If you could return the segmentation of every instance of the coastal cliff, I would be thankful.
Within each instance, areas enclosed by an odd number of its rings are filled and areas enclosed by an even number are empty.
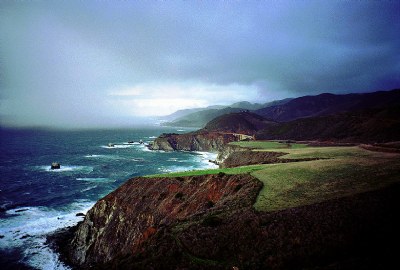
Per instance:
[[[163,134],[156,139],[150,147],[150,149],[154,150],[175,151],[173,150],[194,151],[211,151],[215,152],[220,151],[230,142],[246,139],[253,139],[253,135],[258,131],[267,126],[277,124],[274,122],[266,119],[260,116],[250,112],[238,112],[236,113],[231,113],[220,116],[207,123],[204,128],[197,131],[183,134]]]
[[[232,269],[236,267],[240,269],[351,269],[357,268],[368,269],[387,268],[395,263],[397,256],[395,247],[400,236],[397,229],[400,224],[395,214],[399,211],[400,185],[394,185],[383,189],[332,200],[316,204],[273,212],[257,212],[251,207],[262,185],[249,175],[225,175],[221,174],[198,177],[166,178],[134,178],[112,193],[100,200],[88,213],[84,221],[78,228],[69,250],[75,266],[80,269]]]
[[[183,134],[163,134],[156,138],[153,143],[150,147],[151,150],[157,150],[172,151],[176,150],[187,151],[211,151],[215,152],[221,149],[230,142],[237,141],[237,137],[232,134],[215,132],[200,131]]]
[[[217,216],[209,217],[214,214],[228,215],[245,208],[251,208],[262,185],[259,181],[248,175],[228,175],[220,174],[194,177],[170,178],[133,178],[116,190],[97,202],[93,208],[88,212],[82,224],[80,224],[76,232],[70,248],[70,258],[73,263],[82,267],[89,267],[106,263],[120,256],[131,256],[139,254],[148,239],[154,235],[162,233],[165,229],[177,222],[183,222],[197,224],[208,223],[212,225],[220,220]]]

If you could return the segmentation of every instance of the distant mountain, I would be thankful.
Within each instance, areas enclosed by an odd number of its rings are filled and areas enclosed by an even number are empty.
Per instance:
[[[276,100],[262,104],[262,108],[267,108],[272,106],[276,106],[285,104],[294,99],[292,98],[285,98],[287,99],[277,100]],[[255,108],[254,108],[253,110],[259,110]]]
[[[216,117],[226,114],[234,112],[239,112],[244,110],[245,109],[226,107],[228,108],[218,109],[209,109],[192,113],[189,114],[179,118],[174,121],[170,122],[163,123],[163,125],[168,126],[191,127],[204,127],[205,124]]]
[[[335,95],[326,93],[314,96],[306,96],[293,99],[283,104],[272,106],[270,106],[254,111],[258,114],[270,119],[280,122],[284,122],[302,118],[331,115],[337,113],[352,111],[368,108],[380,108],[392,105],[400,104],[400,89],[396,89],[391,91],[382,91],[370,93],[358,94]]]
[[[213,109],[221,109],[225,107],[226,106],[220,105],[212,105],[214,106],[210,106],[202,108],[195,108],[179,110],[169,115],[164,116],[160,117],[161,120],[170,121],[183,117],[192,113],[195,113],[201,111]]]
[[[247,101],[243,101],[241,102],[237,102],[230,105],[229,107],[234,108],[239,108],[249,110],[255,110],[260,109],[264,107],[265,107],[264,104],[255,103],[251,103]]]
[[[268,103],[262,104],[256,103],[252,103],[245,101],[235,103],[227,107],[221,108],[220,109],[220,105],[215,106],[211,106],[204,109],[191,109],[197,111],[184,110],[171,114],[175,116],[176,113],[181,112],[182,116],[170,121],[162,124],[168,126],[193,127],[205,127],[206,123],[217,117],[228,113],[232,113],[239,112],[247,110],[256,110],[260,108],[265,108],[269,106],[281,105],[291,100],[290,98],[282,100],[274,101]]]
[[[396,141],[400,141],[400,106],[394,106],[394,107],[363,109],[362,110],[323,116],[312,117],[299,119],[288,122],[284,122],[266,126],[265,128],[257,132],[256,138],[260,140],[272,139],[309,140],[317,140],[321,141],[328,140],[333,141],[374,143]]]
[[[163,116],[160,117],[160,119],[167,121],[172,121],[176,119],[184,116],[188,114],[193,113],[204,110],[206,110],[206,108],[194,108],[190,109],[187,109],[179,110],[169,115]]]
[[[261,116],[250,112],[241,112],[237,113],[231,113],[222,115],[214,119],[207,123],[203,130],[210,132],[215,132],[238,133],[252,135],[269,125],[275,125],[276,123],[268,120]]]

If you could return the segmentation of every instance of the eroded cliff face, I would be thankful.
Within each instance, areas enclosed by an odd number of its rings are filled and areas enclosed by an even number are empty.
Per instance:
[[[218,154],[216,158],[215,162],[221,166],[224,161],[230,156],[236,154],[240,155],[239,153],[244,151],[247,149],[236,145],[232,145],[226,144],[228,145],[225,145],[219,149]]]
[[[259,181],[248,175],[228,175],[220,174],[215,175],[169,178],[135,178],[130,180],[115,191],[98,201],[95,205],[87,214],[83,222],[79,227],[72,241],[70,257],[73,262],[82,267],[88,267],[109,262],[117,257],[134,255],[140,253],[147,240],[173,223],[189,221],[196,223],[214,213],[231,213],[246,208],[251,208],[262,185]]]
[[[105,198],[91,210],[90,215],[80,227],[74,241],[82,244],[80,251],[84,259],[78,268],[83,269],[93,265],[95,269],[161,269],[166,270],[193,269],[275,269],[390,269],[397,261],[397,251],[400,223],[397,217],[400,205],[400,185],[396,184],[387,188],[300,207],[274,212],[256,212],[251,206],[250,201],[254,199],[258,186],[249,176],[240,175],[248,180],[239,184],[235,176],[215,176],[211,178],[207,176],[197,179],[170,179],[163,188],[173,196],[167,195],[158,204],[158,197],[154,195],[149,212],[128,212],[127,208],[147,209],[133,202],[134,206],[123,205],[135,200],[129,195],[130,190],[127,186],[120,190],[121,194],[113,194],[117,199]],[[192,185],[194,189],[190,195],[175,195]],[[195,198],[199,204],[207,200],[206,206],[192,205],[186,198]],[[103,213],[95,210],[114,202],[118,202]],[[118,217],[125,217],[121,224],[115,223]],[[158,183],[153,187],[158,187],[160,179],[147,179]],[[162,210],[157,204],[170,206]],[[196,211],[192,214],[187,211],[192,207]],[[218,192],[219,188],[228,193]],[[137,184],[130,183],[131,188]],[[177,203],[178,198],[184,202]],[[220,178],[223,183],[217,184]],[[151,195],[150,191],[143,194]],[[167,209],[174,213],[168,214]]]
[[[277,152],[272,152],[254,151],[247,149],[242,148],[240,149],[235,149],[225,156],[220,165],[221,168],[229,168],[248,165],[261,164],[278,163],[287,162],[292,160],[279,159],[279,157],[285,155],[285,153]]]
[[[213,132],[207,132],[203,131],[201,132],[195,132],[183,134],[163,134],[157,138],[155,140],[150,148],[150,149],[155,150],[174,151],[172,150],[193,151],[218,151],[223,148],[227,144],[238,139],[232,134]]]

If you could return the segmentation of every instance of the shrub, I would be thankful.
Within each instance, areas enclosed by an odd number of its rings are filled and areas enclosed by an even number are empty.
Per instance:
[[[202,224],[209,227],[216,227],[222,224],[222,219],[220,217],[213,215],[209,215],[203,220]]]
[[[206,207],[208,208],[212,208],[215,204],[211,201],[207,201],[206,203]]]
[[[178,199],[183,199],[184,195],[182,192],[178,192],[177,194],[176,192],[175,198]]]
[[[241,184],[237,185],[234,189],[234,192],[238,192],[242,187],[242,185]]]

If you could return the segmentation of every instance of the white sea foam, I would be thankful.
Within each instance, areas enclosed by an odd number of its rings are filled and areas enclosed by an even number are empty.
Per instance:
[[[94,182],[101,183],[113,182],[117,181],[112,179],[99,177],[97,178],[76,178],[76,180],[81,181]]]
[[[99,155],[93,154],[95,155],[85,155],[86,158],[104,158],[108,156],[104,155]]]
[[[214,160],[216,159],[218,154],[216,153],[208,152],[196,151],[193,153],[199,154],[201,157],[201,161],[203,165],[202,168],[206,168],[210,169],[219,168],[219,166],[214,163],[210,162],[210,160]]]
[[[143,162],[146,160],[143,158],[132,158],[132,161],[139,162]]]
[[[190,171],[195,169],[195,167],[193,166],[169,166],[167,167],[163,166],[158,168],[159,171],[165,173],[177,172]]]
[[[96,185],[92,186],[82,189],[81,192],[84,192],[94,189],[98,187],[99,186]]]
[[[87,155],[84,157],[94,159],[100,159],[113,160],[124,159],[120,156],[116,155]]]
[[[150,150],[147,146],[142,144],[141,146],[143,147],[140,147],[140,150],[146,152],[151,152],[154,150]],[[162,151],[158,151],[156,152],[160,152]]]
[[[61,164],[60,169],[51,169],[51,166],[39,166],[38,168],[45,171],[50,172],[58,173],[75,171],[86,172],[91,172],[93,171],[93,167],[87,166],[80,166],[66,165],[62,165]]]
[[[155,136],[154,136],[147,137],[150,139],[154,139],[158,137]]]
[[[106,145],[102,145],[101,148],[110,149],[122,149],[135,147],[142,144],[139,144],[141,143],[135,142],[133,143],[127,143],[115,144],[112,146]]]
[[[9,216],[5,219],[0,219],[0,234],[4,236],[0,240],[0,249],[24,248],[24,257],[28,259],[27,263],[32,267],[40,269],[70,269],[59,260],[59,256],[46,245],[46,235],[52,233],[58,229],[73,225],[82,220],[82,217],[77,217],[76,213],[80,212],[85,213],[93,206],[94,202],[84,201],[77,201],[60,210],[46,207],[26,207],[11,209],[5,212]]]

